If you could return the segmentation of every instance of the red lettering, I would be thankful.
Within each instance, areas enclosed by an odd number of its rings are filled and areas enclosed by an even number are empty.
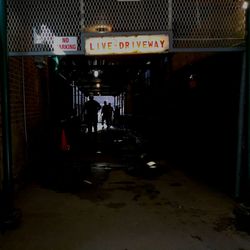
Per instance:
[[[90,50],[94,50],[92,42],[90,44]]]
[[[122,49],[124,48],[124,43],[123,42],[119,42],[119,46],[121,50]]]
[[[66,38],[62,38],[62,42],[64,43],[68,43],[69,42],[69,38],[65,37]]]
[[[163,49],[164,46],[165,41],[164,40],[160,40],[160,42]]]
[[[125,48],[129,48],[129,42],[127,42],[129,41],[125,42]]]
[[[104,42],[102,42],[102,48],[105,49],[106,47],[106,43]]]
[[[152,48],[153,46],[153,41],[149,41],[148,44],[149,48]]]
[[[72,45],[68,44],[70,45],[61,44],[60,46],[59,44],[59,48],[63,50],[75,50],[76,49],[76,45]]]

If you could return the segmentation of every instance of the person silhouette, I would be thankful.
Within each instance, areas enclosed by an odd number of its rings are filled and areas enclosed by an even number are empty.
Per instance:
[[[87,124],[88,129],[88,133],[92,133],[92,128],[94,128],[94,132],[96,133],[97,132],[98,114],[99,110],[101,109],[101,105],[95,100],[93,95],[90,95],[89,98],[90,99],[86,102],[85,102],[83,106],[84,118]]]
[[[107,101],[104,101],[104,105],[103,105],[101,113],[102,113],[102,126],[104,129],[104,121],[108,127],[108,108],[109,110],[107,103]]]
[[[111,103],[108,103],[107,108],[107,128],[110,128],[111,124],[112,126],[113,112],[113,106],[112,108]]]

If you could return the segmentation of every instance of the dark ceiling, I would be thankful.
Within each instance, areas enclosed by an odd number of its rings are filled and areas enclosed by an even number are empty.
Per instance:
[[[110,56],[101,57],[85,56],[65,56],[60,58],[58,70],[60,75],[66,78],[69,82],[73,82],[87,95],[91,92],[97,95],[118,95],[126,89],[129,81],[138,79],[146,70],[154,68],[160,60],[167,55],[154,55],[150,55]],[[99,76],[94,76],[94,71],[98,71]]]

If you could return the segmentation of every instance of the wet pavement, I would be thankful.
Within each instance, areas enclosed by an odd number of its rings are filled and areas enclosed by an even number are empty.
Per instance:
[[[61,250],[80,250],[84,249],[99,250],[197,250],[209,249],[216,250],[250,250],[250,234],[236,228],[234,210],[236,202],[226,194],[185,174],[178,168],[171,166],[164,157],[157,155],[151,155],[141,143],[138,137],[119,131],[110,131],[98,135],[98,144],[93,137],[85,138],[88,142],[83,151],[78,150],[64,154],[62,158],[53,160],[53,169],[47,168],[42,177],[33,181],[22,188],[16,197],[15,204],[22,212],[22,221],[18,228],[6,231],[0,235],[0,250],[42,250],[46,249]]]

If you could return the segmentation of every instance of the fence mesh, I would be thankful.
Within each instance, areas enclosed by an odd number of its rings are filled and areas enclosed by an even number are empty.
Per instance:
[[[245,13],[242,7],[244,0],[191,0],[187,1],[179,0],[144,0],[138,1],[104,0],[7,0],[7,6],[8,40],[9,52],[16,53],[51,54],[55,53],[53,45],[53,37],[58,36],[77,37],[77,43],[78,45],[76,53],[82,53],[81,42],[81,32],[90,32],[103,31],[107,30],[113,32],[139,32],[166,31],[172,33],[173,45],[173,49],[189,49],[228,48],[240,46],[244,43],[245,29]]]

